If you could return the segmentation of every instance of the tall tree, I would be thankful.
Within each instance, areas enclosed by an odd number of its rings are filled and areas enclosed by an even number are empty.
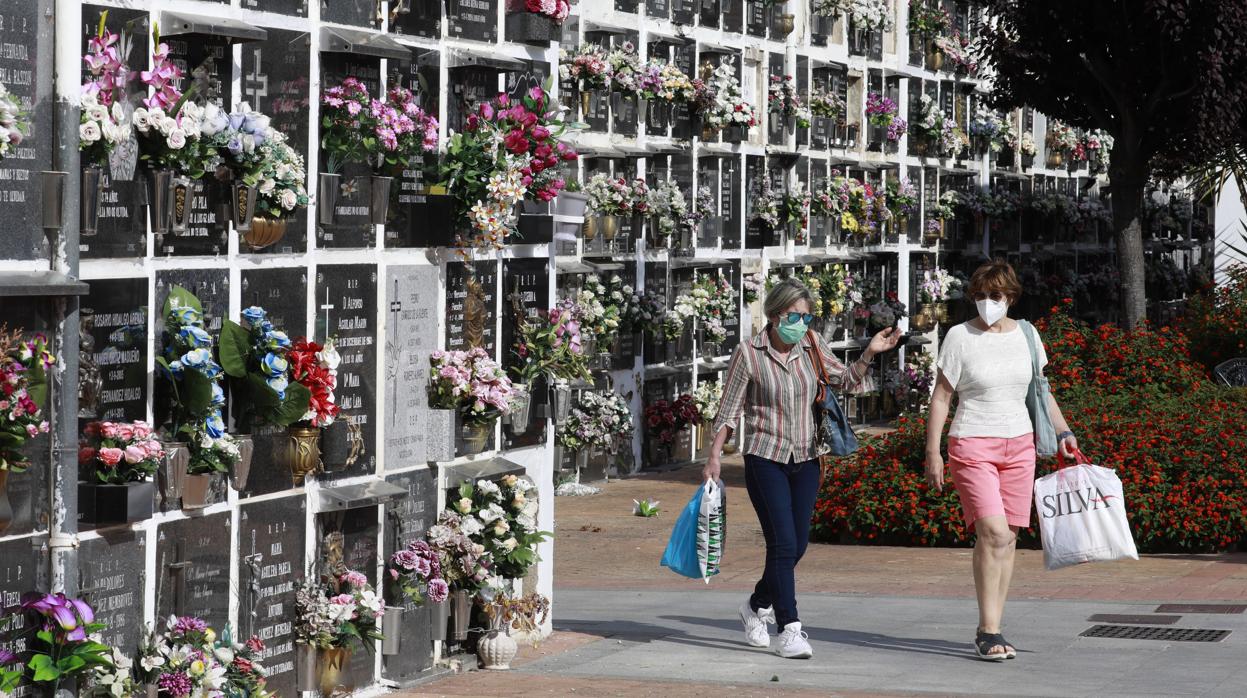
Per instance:
[[[1122,283],[1122,317],[1129,328],[1146,319],[1143,242],[1139,220],[1144,189],[1150,177],[1174,177],[1225,152],[1230,143],[1242,142],[1240,131],[1247,102],[1247,0],[986,0],[987,19],[981,33],[981,58],[993,75],[992,100],[1000,107],[1030,106],[1075,126],[1104,129],[1115,138],[1109,167],[1111,204]]]

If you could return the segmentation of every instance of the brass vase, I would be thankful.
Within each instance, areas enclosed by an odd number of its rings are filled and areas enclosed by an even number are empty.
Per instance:
[[[599,216],[601,231],[605,240],[613,240],[618,231],[618,216],[614,215]]]
[[[585,218],[582,228],[582,237],[586,242],[594,240],[597,236],[598,230],[598,225],[599,217],[595,216],[590,216]]]
[[[579,94],[581,109],[581,119],[587,119],[589,112],[591,103],[592,93],[585,89],[581,89]]]
[[[290,470],[294,485],[298,486],[304,483],[306,475],[320,471],[321,465],[319,442],[320,436],[320,428],[304,426],[293,426],[288,429],[286,449],[287,466]]]
[[[241,234],[241,239],[253,253],[274,244],[283,238],[287,227],[287,221],[283,219],[271,219],[259,217],[254,217],[249,229]]]
[[[338,647],[329,649],[321,649],[317,651],[317,660],[316,664],[317,680],[322,696],[343,695],[354,693],[354,686],[350,675],[349,668],[352,651],[348,648]]]
[[[944,64],[944,53],[935,44],[933,40],[927,44],[926,59],[927,68],[932,71],[937,71],[941,70]]]

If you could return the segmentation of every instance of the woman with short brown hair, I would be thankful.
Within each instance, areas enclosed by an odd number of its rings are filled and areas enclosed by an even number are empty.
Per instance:
[[[941,440],[954,392],[958,398],[957,412],[949,430],[948,466],[960,498],[966,523],[976,536],[972,564],[980,617],[974,648],[980,659],[997,661],[1016,657],[1016,649],[1001,636],[1001,621],[1011,579],[1018,530],[1029,525],[1035,474],[1036,453],[1033,424],[1025,400],[1034,370],[1027,333],[1031,331],[1040,370],[1048,363],[1042,340],[1033,329],[1007,317],[1009,307],[1017,301],[1023,290],[1014,269],[1006,262],[997,260],[981,265],[970,278],[969,296],[975,303],[979,317],[950,329],[939,350],[937,384],[931,400],[926,445],[926,479],[930,486],[941,492],[944,484],[944,459],[941,452]],[[1079,446],[1054,398],[1048,405],[1062,453],[1071,457]]]

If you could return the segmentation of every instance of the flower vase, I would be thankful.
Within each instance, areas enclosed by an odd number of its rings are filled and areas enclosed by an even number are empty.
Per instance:
[[[795,18],[793,14],[789,13],[776,13],[773,18],[773,22],[772,31],[781,39],[786,39],[793,31],[795,27]]]
[[[459,455],[475,455],[485,451],[493,434],[493,421],[483,423],[464,423],[461,427],[461,435],[466,453]]]
[[[287,223],[286,219],[272,219],[257,217],[252,219],[249,229],[242,234],[241,238],[251,252],[256,252],[281,240],[286,232]]]
[[[143,684],[143,691],[146,698],[158,698],[159,694],[159,686],[156,684]]]
[[[554,214],[576,218],[584,218],[587,209],[588,201],[588,196],[580,192],[561,191],[554,201]]]
[[[234,184],[232,194],[232,221],[236,229],[241,235],[250,231],[255,217],[256,202],[258,193],[257,187],[243,184]]]
[[[505,628],[497,628],[489,631],[477,642],[477,654],[483,669],[496,671],[510,670],[510,662],[513,661],[518,651],[518,646],[515,640],[509,635],[509,631]]]
[[[189,223],[191,215],[194,184],[190,178],[185,176],[175,176],[172,180],[170,196],[170,230],[176,233],[185,233],[189,228]]]
[[[7,489],[7,481],[9,474],[9,470],[4,469],[0,471],[0,535],[3,535],[11,524],[14,516],[14,511],[8,498]]]
[[[585,242],[591,242],[597,237],[600,217],[594,216],[586,217],[582,226],[582,237]]]
[[[1060,168],[1063,163],[1063,153],[1058,150],[1053,150],[1048,153],[1048,164],[1050,168],[1055,169]]]
[[[603,238],[608,241],[614,240],[618,232],[619,219],[617,215],[598,216],[599,223]]]
[[[451,640],[461,642],[467,639],[469,630],[472,605],[472,600],[466,590],[459,590],[452,593],[450,601],[452,607],[453,627],[451,633]]]
[[[509,411],[503,418],[504,424],[508,426],[510,433],[515,436],[523,435],[529,430],[530,422],[531,404],[532,400],[531,389],[528,384],[516,383],[513,387],[513,394]]]
[[[382,618],[382,654],[392,656],[400,653],[402,624],[405,609],[401,606],[386,606]]]
[[[926,66],[929,70],[937,72],[941,70],[944,64],[945,57],[943,51],[938,48],[933,40],[927,43],[926,56]]]
[[[181,497],[186,483],[189,460],[189,449],[187,444],[183,442],[161,441],[164,454],[158,472],[159,487],[163,500],[167,509]]]
[[[571,391],[570,384],[565,380],[556,380],[550,387],[551,418],[556,426],[562,423],[567,417],[570,411],[571,403]]]
[[[591,104],[592,92],[583,88],[579,90],[579,95],[581,110],[581,118],[587,120]]]
[[[238,435],[235,439],[239,452],[239,460],[232,465],[230,483],[232,488],[237,491],[242,491],[246,488],[251,468],[255,444],[251,435]]]
[[[384,225],[387,221],[390,202],[390,193],[393,177],[373,175],[371,179],[371,195],[370,222],[375,225]]]
[[[320,471],[321,465],[321,458],[319,442],[321,433],[319,428],[307,426],[291,426],[287,431],[286,454],[286,464],[291,473],[294,486],[300,486],[304,484],[306,475]]]
[[[662,232],[660,224],[662,220],[657,217],[651,217],[646,227],[647,239],[648,245],[650,249],[668,249],[668,235]]]
[[[172,184],[173,174],[172,170],[164,169],[150,172],[147,177],[150,224],[152,232],[161,235],[168,232],[171,217],[170,210],[170,200],[172,193]]]
[[[97,232],[101,192],[102,168],[97,166],[92,166],[83,168],[82,177],[82,194],[80,233],[84,235],[93,235]]]
[[[212,502],[215,486],[219,479],[218,473],[204,473],[200,474],[187,474],[186,483],[182,493],[182,510],[193,510],[205,508]]]
[[[106,484],[94,482],[79,481],[78,488],[79,522],[96,525],[133,523],[151,518],[154,512],[156,483],[150,481],[132,482],[121,484]]]
[[[433,604],[432,614],[431,641],[446,642],[448,625],[450,617],[450,611],[451,605],[449,601],[442,601],[444,602]]]
[[[934,311],[936,321],[940,323],[949,323],[949,306],[947,302],[939,302],[935,304]]]
[[[745,126],[738,124],[732,124],[723,129],[723,140],[727,143],[737,144],[743,142],[747,136],[747,130]]]
[[[296,643],[296,650],[295,676],[296,690],[300,693],[314,691],[319,688],[317,680],[317,649],[306,644]]]
[[[333,225],[336,220],[336,205],[340,195],[340,185],[341,175],[332,173],[320,173],[318,180],[318,195],[317,204],[319,221],[321,225]]]
[[[316,653],[316,683],[319,687],[322,696],[347,695],[354,692],[354,688],[349,669],[352,652],[350,648],[340,647],[325,649],[319,649]]]

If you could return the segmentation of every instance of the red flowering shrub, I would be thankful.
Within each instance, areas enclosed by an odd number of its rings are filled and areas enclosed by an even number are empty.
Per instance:
[[[1210,371],[1223,361],[1239,357],[1247,357],[1247,265],[1236,265],[1229,270],[1229,282],[1213,289],[1206,289],[1189,301],[1182,328],[1191,341],[1193,357]]]
[[[1079,436],[1081,450],[1096,463],[1116,470],[1123,482],[1131,527],[1141,552],[1223,550],[1247,543],[1247,391],[1216,387],[1192,359],[1182,333],[1145,327],[1126,332],[1113,327],[1089,328],[1055,307],[1051,319],[1038,323],[1051,361],[1046,372],[1071,427]],[[897,432],[866,442],[854,457],[832,462],[815,512],[813,537],[823,540],[906,545],[965,545],[970,539],[950,477],[942,494],[931,491],[923,480],[926,420],[902,417]],[[1022,544],[1037,545],[1038,523],[1032,512],[1032,527],[1023,533]],[[1057,468],[1054,460],[1039,464],[1040,477]]]
[[[675,401],[660,399],[644,408],[644,419],[649,432],[663,444],[668,445],[673,443],[678,433],[691,425],[700,422],[700,414],[691,395],[682,393]]]

